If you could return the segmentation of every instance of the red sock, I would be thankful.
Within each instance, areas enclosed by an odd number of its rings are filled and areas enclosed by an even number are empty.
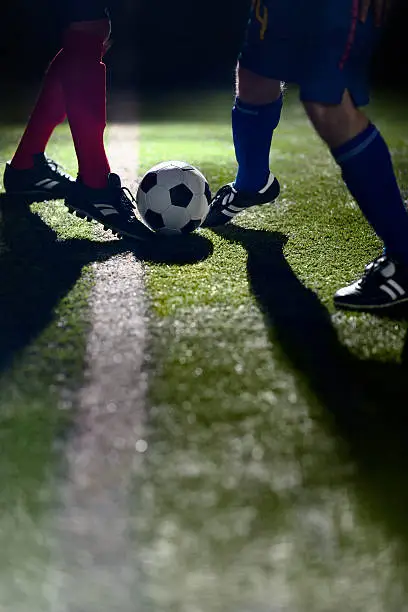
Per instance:
[[[63,61],[61,67],[60,75],[65,101],[67,114],[78,160],[78,173],[85,185],[94,188],[102,188],[106,186],[110,169],[104,146],[104,132],[106,124],[106,71],[105,64],[101,61],[104,50],[104,36],[82,30],[74,30],[70,29],[65,31],[64,40]]]
[[[33,166],[33,155],[39,153],[43,152],[55,127],[65,119],[65,103],[59,74],[62,55],[61,50],[52,61],[45,76],[44,82],[34,109],[31,115],[24,133],[12,160],[11,165],[18,169],[26,169]]]

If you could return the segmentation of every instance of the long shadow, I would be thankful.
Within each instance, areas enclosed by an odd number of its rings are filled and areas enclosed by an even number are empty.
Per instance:
[[[212,242],[196,233],[179,239],[162,239],[152,236],[151,242],[139,242],[128,240],[93,241],[80,239],[59,240],[56,233],[25,205],[9,201],[4,195],[0,195],[0,239],[2,244],[0,249],[0,371],[8,367],[12,361],[14,354],[22,349],[46,327],[52,319],[54,310],[61,298],[66,295],[80,277],[83,267],[91,262],[102,261],[121,253],[132,252],[139,261],[179,265],[190,264],[207,258],[212,253]]]
[[[214,231],[230,241],[240,243],[248,252],[247,271],[249,284],[263,314],[273,343],[279,345],[284,357],[298,374],[298,379],[307,393],[318,399],[328,419],[326,424],[334,435],[344,440],[356,467],[356,489],[365,510],[404,543],[404,557],[408,559],[408,529],[406,521],[408,514],[408,488],[406,477],[408,470],[408,446],[407,442],[408,422],[408,343],[406,338],[400,363],[386,363],[360,359],[349,351],[339,340],[328,313],[314,292],[305,287],[296,276],[284,257],[283,248],[287,238],[281,234],[243,228],[231,225]],[[322,421],[322,415],[319,410],[316,415]]]

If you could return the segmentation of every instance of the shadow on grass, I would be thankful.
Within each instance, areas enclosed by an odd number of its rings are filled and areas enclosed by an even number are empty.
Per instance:
[[[317,399],[323,408],[315,416],[326,421],[325,416],[330,415],[327,424],[335,435],[344,439],[356,468],[356,489],[366,511],[383,523],[404,542],[405,555],[408,560],[408,528],[406,522],[408,511],[408,487],[405,483],[408,470],[408,446],[407,442],[408,422],[408,343],[406,339],[400,363],[386,363],[360,359],[354,355],[339,341],[328,312],[316,295],[299,281],[283,255],[283,248],[287,238],[281,234],[243,228],[232,225],[214,231],[227,240],[241,244],[248,252],[247,269],[248,281],[265,319],[270,337],[274,344],[279,346],[285,359],[298,374],[298,380],[307,394]]]
[[[0,234],[4,250],[0,257],[0,371],[9,366],[16,351],[21,350],[47,326],[52,319],[54,310],[61,298],[69,292],[79,278],[84,266],[93,262],[106,260],[115,255],[130,252],[140,261],[173,265],[187,265],[207,258],[212,252],[212,242],[196,233],[180,238],[158,238],[152,235],[152,242],[138,242],[127,240],[93,241],[82,239],[59,240],[57,234],[26,206],[12,203],[2,194],[0,198]]]

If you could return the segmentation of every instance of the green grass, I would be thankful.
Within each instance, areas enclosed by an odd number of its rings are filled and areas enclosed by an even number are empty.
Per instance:
[[[293,94],[289,93],[280,127],[274,137],[271,166],[283,186],[278,204],[246,212],[228,230],[199,232],[172,252],[169,240],[161,253],[136,252],[145,262],[147,294],[151,310],[148,364],[150,377],[147,437],[149,447],[133,486],[131,529],[142,575],[141,612],[341,612],[403,612],[408,606],[406,572],[408,560],[407,493],[404,485],[408,462],[406,439],[406,321],[361,314],[336,314],[331,301],[335,290],[360,274],[365,264],[378,253],[380,245],[342,185],[335,164],[309,126]],[[54,499],[53,480],[61,461],[53,443],[68,431],[73,418],[71,399],[82,379],[89,314],[87,303],[92,281],[91,261],[108,257],[115,248],[101,245],[102,231],[75,219],[60,204],[32,206],[31,213],[3,213],[0,264],[4,300],[0,314],[8,316],[12,326],[0,323],[0,331],[19,330],[17,336],[10,334],[6,364],[0,378],[0,474],[2,519],[0,523],[0,572],[20,564],[27,551],[45,560],[48,548],[40,543],[36,526]],[[142,108],[140,174],[164,159],[184,159],[202,169],[214,190],[234,177],[235,168],[229,121],[231,94],[205,95],[200,102],[174,99]],[[406,190],[408,139],[403,106],[377,99],[370,112],[391,146],[401,187]],[[64,127],[48,152],[73,172],[73,153],[68,132]],[[1,157],[9,158],[21,129],[2,127]]]
[[[165,265],[150,265],[147,271],[147,285],[155,318],[151,326],[153,359],[150,400],[152,437],[144,484],[152,518],[144,520],[138,536],[147,538],[149,593],[154,610],[248,610],[281,609],[286,611],[399,610],[408,602],[399,567],[407,568],[407,532],[403,518],[408,507],[408,498],[401,486],[401,475],[408,463],[405,441],[406,363],[401,357],[406,341],[406,323],[364,314],[335,314],[331,303],[334,291],[361,273],[366,263],[379,252],[379,244],[340,181],[337,168],[310,127],[293,96],[289,95],[280,127],[274,137],[271,167],[284,186],[278,205],[243,213],[232,230],[200,233],[214,244],[211,257],[180,269]],[[163,159],[184,159],[202,169],[214,190],[234,176],[234,160],[229,123],[230,95],[195,106],[163,105],[175,119],[167,122],[149,109],[141,131],[141,172]],[[389,109],[380,103],[372,111],[391,146],[402,188],[406,189],[406,118],[398,105]]]
[[[0,537],[1,543],[0,566],[0,609],[24,610],[29,597],[35,610],[38,602],[45,602],[42,585],[50,554],[44,518],[59,501],[54,484],[64,466],[61,449],[75,419],[75,397],[83,379],[86,339],[89,326],[88,298],[93,282],[91,262],[100,257],[103,231],[68,214],[61,202],[50,204],[36,204],[30,208],[5,206],[1,211],[0,268],[0,330],[1,342],[0,365]],[[69,170],[75,173],[75,159],[68,128],[61,128],[53,140],[49,153]],[[21,132],[21,125],[1,129],[0,152],[1,159],[9,159]]]

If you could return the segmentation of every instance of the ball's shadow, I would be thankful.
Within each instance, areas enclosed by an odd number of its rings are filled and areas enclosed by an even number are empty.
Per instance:
[[[203,235],[196,231],[196,232],[179,236],[154,236],[150,241],[142,242],[136,242],[129,239],[122,239],[123,245],[122,250],[131,250],[137,258],[144,262],[151,263],[173,265],[190,265],[204,260],[211,256],[213,252],[213,243]]]

